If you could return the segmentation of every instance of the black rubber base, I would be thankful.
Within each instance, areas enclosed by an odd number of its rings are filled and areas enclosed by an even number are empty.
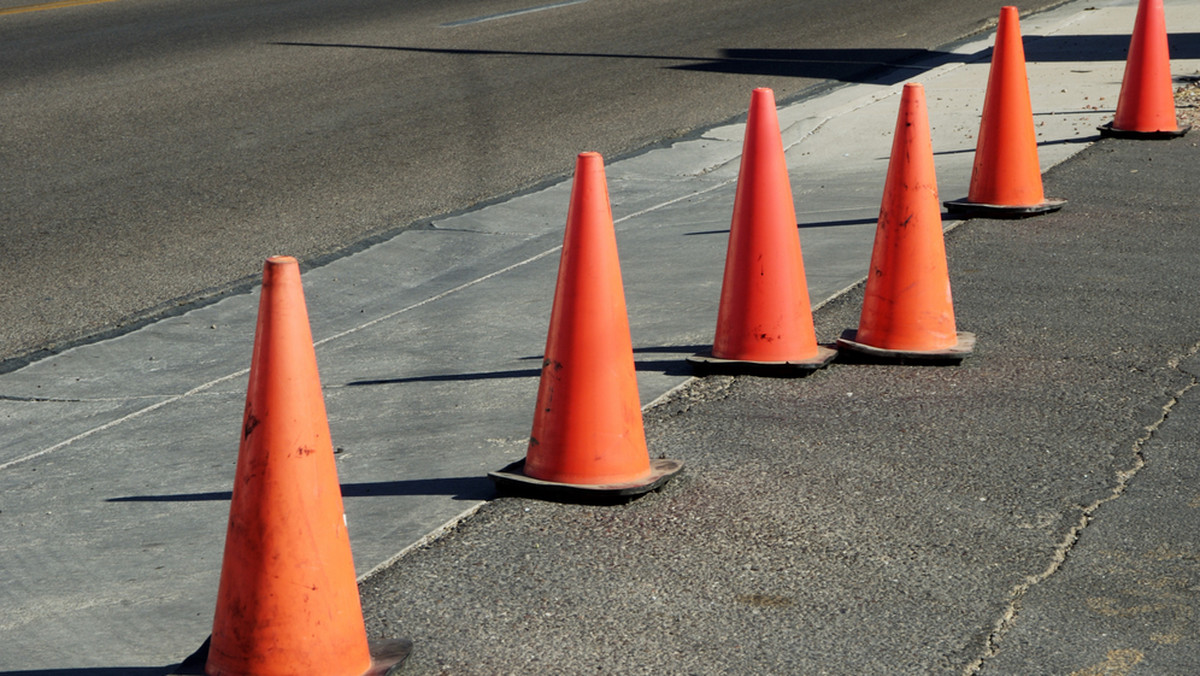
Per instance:
[[[803,376],[828,365],[837,355],[836,350],[819,345],[817,358],[801,361],[766,362],[758,361],[725,359],[712,356],[711,351],[696,354],[686,358],[695,375],[723,374],[728,375],[752,375],[778,377],[796,377]]]
[[[858,357],[858,361],[864,361],[884,363],[919,364],[957,364],[972,353],[976,340],[975,334],[967,332],[957,332],[958,341],[955,345],[944,350],[932,351],[893,350],[880,348],[856,342],[857,330],[845,330],[837,342],[839,347],[852,352]]]
[[[965,199],[943,202],[949,212],[968,216],[1001,219],[1008,219],[1023,218],[1045,214],[1061,209],[1066,203],[1066,199],[1050,199],[1035,205],[997,205],[984,203],[972,202]]]
[[[551,501],[581,504],[608,504],[625,502],[659,488],[683,469],[682,461],[667,459],[654,459],[650,461],[651,475],[646,482],[634,484],[591,485],[581,484],[570,484],[537,479],[524,474],[525,458],[488,475],[502,494],[533,498]]]
[[[1114,128],[1112,122],[1097,127],[1103,137],[1145,140],[1166,140],[1180,137],[1186,134],[1191,128],[1191,124],[1180,125],[1177,130],[1171,131],[1143,131],[1125,130]]]
[[[360,676],[395,676],[411,652],[414,643],[408,639],[387,639],[368,642],[372,661],[370,668]],[[171,672],[170,676],[204,676],[211,639],[210,635],[198,649]]]

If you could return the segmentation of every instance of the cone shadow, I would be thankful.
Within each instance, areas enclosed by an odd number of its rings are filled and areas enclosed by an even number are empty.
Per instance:
[[[341,485],[342,498],[360,498],[365,497],[438,495],[451,497],[456,500],[480,501],[489,499],[495,494],[491,484],[484,476],[468,476],[444,478],[403,480],[379,482],[346,483]],[[184,502],[227,501],[231,499],[231,491],[215,491],[211,492],[152,495],[109,498],[105,502]]]
[[[926,69],[958,60],[961,56],[950,53],[918,49],[863,48],[858,49],[721,49],[722,58],[687,65],[673,66],[675,70],[729,74],[786,77],[798,77],[846,82],[874,82],[886,84],[896,84]],[[920,68],[906,65],[917,61],[922,61]]]
[[[1073,137],[1036,142],[1036,146],[1040,148],[1060,145],[1087,144],[1095,142],[1101,138],[1101,134],[1090,134],[1085,136]],[[940,156],[961,154],[976,153],[976,148],[972,147],[963,149],[939,151],[934,152],[934,156]],[[1110,113],[1114,111],[1095,110],[1097,111],[1079,111],[1090,114],[1103,113]],[[1035,116],[1039,115],[1060,114],[1062,113],[1034,113]],[[878,158],[882,160],[886,158]]]
[[[390,385],[410,383],[429,382],[449,382],[538,377],[540,373],[540,369],[521,369],[515,370],[453,374],[440,374],[421,376],[358,380],[347,383],[346,387]]]
[[[729,48],[720,50],[718,56],[642,54],[590,52],[569,52],[441,48],[389,45],[279,41],[267,43],[271,46],[392,51],[460,56],[515,56],[559,58],[608,59],[659,62],[689,62],[662,66],[671,70],[725,74],[795,77],[853,82],[878,82],[894,84],[946,63],[967,63],[990,59],[992,51],[991,47],[969,54],[933,50],[888,48],[807,49],[763,49]],[[1130,39],[1128,34],[1027,36],[1024,41],[1026,62],[1058,62],[1125,61]],[[1200,32],[1169,34],[1170,51],[1173,59],[1200,59]]]
[[[868,224],[872,224],[878,221],[876,217],[835,220],[812,222],[802,222],[797,224],[798,229],[807,229],[848,226]],[[684,233],[684,236],[713,235],[720,234],[727,234],[731,231],[727,228],[718,230],[700,231]]]
[[[91,667],[6,671],[0,671],[0,676],[165,676],[173,671],[173,665],[159,667]]]
[[[538,378],[541,374],[541,369],[518,369],[500,371],[453,374],[439,374],[420,376],[359,380],[348,382],[346,387],[379,386],[429,382],[452,382],[520,378]],[[635,370],[649,372],[661,372],[668,375],[675,375],[680,370],[676,360],[635,360]],[[662,348],[654,351],[677,353],[683,348]],[[527,360],[542,360],[541,356],[520,358]]]
[[[943,63],[974,59],[978,55],[964,55],[920,49],[896,49],[874,48],[850,49],[721,49],[718,56],[670,55],[589,52],[567,52],[441,48],[338,43],[326,43],[281,41],[268,43],[273,46],[376,50],[461,56],[511,56],[679,62],[693,62],[663,66],[672,70],[748,75],[768,75],[836,80],[846,82],[876,82],[888,69],[905,68],[898,81]],[[907,67],[906,62],[930,60],[917,67]]]

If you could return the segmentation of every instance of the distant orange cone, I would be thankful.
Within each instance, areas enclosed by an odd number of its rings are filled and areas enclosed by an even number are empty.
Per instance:
[[[846,331],[838,342],[838,346],[877,358],[907,361],[958,361],[970,354],[976,338],[971,333],[957,332],[949,281],[928,116],[923,87],[919,84],[907,84],[903,89],[859,325],[857,331]]]
[[[1067,201],[1060,199],[1047,199],[1044,194],[1017,7],[1007,6],[1001,9],[968,195],[965,199],[945,202],[949,211],[994,218],[1015,218],[1041,214],[1060,209]]]
[[[1138,8],[1114,121],[1099,127],[1103,135],[1125,138],[1162,139],[1182,136],[1190,129],[1190,125],[1180,126],[1177,121],[1170,65],[1167,31],[1162,0],[1141,0]]]
[[[390,673],[407,655],[412,643],[402,640],[369,645],[366,636],[340,490],[297,261],[289,257],[273,257],[266,264],[213,628],[205,656],[199,653],[188,660],[194,663],[202,657],[207,676],[268,676],[288,674],[321,674],[325,676],[357,676]]]
[[[792,194],[772,89],[760,88],[752,92],[733,211],[713,349],[688,358],[698,372],[800,374],[823,367],[836,356],[836,351],[819,345],[816,340]]]
[[[578,155],[531,435],[525,459],[489,475],[500,490],[569,501],[621,499],[658,488],[683,467],[676,460],[650,460],[646,445],[627,313],[602,156],[591,152]]]

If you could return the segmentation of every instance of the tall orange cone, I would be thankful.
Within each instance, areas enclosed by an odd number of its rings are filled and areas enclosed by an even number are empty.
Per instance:
[[[556,500],[583,501],[625,499],[658,488],[683,467],[676,460],[650,460],[645,438],[627,313],[602,156],[591,151],[578,155],[533,423],[526,458],[489,475],[500,490]]]
[[[1114,121],[1099,127],[1103,135],[1125,138],[1162,139],[1182,136],[1190,129],[1190,125],[1180,126],[1177,120],[1171,74],[1167,32],[1162,0],[1141,0],[1138,8]]]
[[[270,676],[290,674],[320,674],[324,676],[356,676],[391,673],[407,655],[412,643],[405,640],[383,642],[371,647],[366,636],[340,490],[297,260],[289,257],[272,257],[266,264],[212,635],[207,645],[203,672],[209,676]]]
[[[946,202],[946,208],[952,212],[996,218],[1016,218],[1042,214],[1060,209],[1067,201],[1060,199],[1047,199],[1044,194],[1017,7],[1007,6],[1001,9],[968,195],[965,199]]]
[[[976,338],[970,333],[956,332],[927,109],[922,84],[906,84],[903,90],[858,329],[845,332],[837,345],[876,358],[905,361],[960,361],[971,352]]]
[[[714,342],[711,350],[688,358],[698,372],[753,373],[795,376],[823,367],[836,356],[836,351],[819,345],[816,340],[793,199],[772,89],[758,88],[752,94],[736,191]]]

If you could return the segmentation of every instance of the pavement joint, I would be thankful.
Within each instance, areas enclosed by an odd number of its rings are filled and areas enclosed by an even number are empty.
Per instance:
[[[239,377],[249,372],[249,367],[237,372],[223,376],[197,386],[181,394],[170,395],[161,400],[100,425],[86,430],[50,446],[6,462],[0,463],[0,470],[5,470],[9,468],[38,458],[70,446],[82,440],[148,414],[169,405],[209,390],[217,385]]]
[[[426,546],[438,540],[456,528],[460,523],[469,518],[489,503],[488,501],[478,501],[410,544],[394,555],[378,564],[358,577],[357,581],[360,585],[367,581],[377,573],[386,569],[402,559],[411,552]]]

